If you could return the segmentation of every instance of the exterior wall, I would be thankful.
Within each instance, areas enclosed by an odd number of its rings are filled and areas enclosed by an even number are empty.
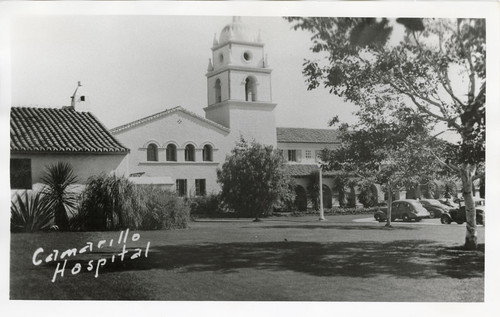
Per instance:
[[[233,42],[213,49],[213,61],[214,69],[218,69],[226,65],[233,65],[249,67],[257,67],[261,66],[264,58],[264,52],[262,44],[243,43],[235,43]],[[252,58],[248,61],[244,59],[243,54],[248,51],[251,54]],[[220,56],[222,55],[222,62]]]
[[[78,179],[78,184],[85,184],[87,180],[90,176],[97,175],[101,173],[115,173],[120,176],[124,175],[128,175],[128,158],[126,154],[118,154],[114,155],[110,154],[12,154],[10,158],[18,158],[31,159],[32,183],[33,184],[41,183],[41,177],[44,175],[46,167],[57,162],[62,162],[69,163]]]
[[[226,142],[227,155],[241,136],[248,140],[254,139],[260,143],[276,147],[276,136],[275,117],[274,112],[275,104],[229,101],[216,106],[211,106],[204,109],[208,119],[223,125],[227,123],[230,130],[230,134]]]
[[[219,191],[219,187],[216,181],[216,170],[225,159],[227,153],[227,137],[229,133],[210,124],[182,112],[178,111],[171,114],[116,133],[116,137],[131,150],[129,158],[129,173],[144,173],[144,176],[155,177],[171,177],[174,182],[178,179],[187,179],[188,185],[188,193],[194,193],[195,179],[206,179],[206,189],[207,193]],[[177,145],[177,162],[166,161],[166,149],[169,142]],[[158,161],[152,162],[147,160],[147,146],[151,143],[158,145]],[[195,162],[184,161],[184,149],[187,144],[193,144],[195,148]],[[204,144],[210,144],[213,149],[213,160],[209,162],[203,162],[202,151]]]
[[[275,105],[271,104],[260,104],[248,102],[244,102],[244,103],[232,105],[230,110],[231,132],[233,140],[238,140],[240,136],[244,136],[247,140],[254,139],[261,144],[276,146],[276,130],[274,110]]]
[[[283,154],[286,160],[288,159],[287,150],[297,150],[297,162],[289,162],[289,164],[314,164],[318,161],[316,156],[316,152],[322,150],[326,148],[329,149],[333,149],[337,146],[336,144],[316,143],[286,143],[280,142],[276,144],[278,149],[283,150]],[[306,150],[311,150],[311,158],[306,158]]]

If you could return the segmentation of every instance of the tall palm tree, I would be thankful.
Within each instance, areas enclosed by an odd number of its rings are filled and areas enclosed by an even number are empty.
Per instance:
[[[68,212],[72,213],[77,205],[77,196],[75,192],[71,191],[70,186],[77,182],[77,176],[73,174],[73,170],[70,164],[62,162],[60,162],[48,166],[43,177],[41,178],[42,182],[46,185],[43,190],[44,194],[54,207],[54,223],[60,230],[65,231],[69,229],[69,223]]]

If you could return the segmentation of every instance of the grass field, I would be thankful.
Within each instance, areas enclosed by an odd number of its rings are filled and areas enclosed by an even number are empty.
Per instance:
[[[475,302],[484,300],[484,227],[479,227],[480,250],[469,252],[461,250],[465,233],[464,225],[439,225],[437,220],[425,220],[419,224],[394,223],[390,230],[381,224],[366,222],[352,222],[357,218],[370,217],[365,215],[352,216],[332,216],[325,222],[318,222],[316,217],[279,217],[255,223],[250,220],[204,221],[191,222],[188,230],[140,232],[140,239],[132,243],[130,231],[126,245],[127,252],[122,262],[119,255],[124,244],[118,245],[119,232],[11,234],[11,256],[10,299],[136,300],[315,301],[376,301]],[[55,249],[61,252],[71,248],[83,249],[87,242],[94,242],[93,251],[68,257],[64,276],[56,275],[56,281],[52,282],[57,263],[62,266],[63,261],[44,263],[46,257]],[[35,258],[43,262],[35,267],[33,263],[33,254],[40,246],[45,250]],[[94,277],[98,259],[106,259],[106,263],[99,268],[98,277]],[[71,269],[82,264],[81,271],[72,276]],[[105,247],[97,250],[99,240],[106,240]],[[137,248],[141,248],[141,256],[135,259],[129,257],[138,252]],[[89,260],[93,260],[92,270],[87,270]],[[151,243],[145,258],[147,242]],[[109,247],[110,238],[115,242]]]

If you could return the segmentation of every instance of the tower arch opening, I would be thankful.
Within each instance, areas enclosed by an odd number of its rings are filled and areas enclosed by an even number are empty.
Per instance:
[[[245,101],[257,101],[257,82],[254,76],[248,76],[245,80]]]
[[[220,103],[222,101],[221,88],[221,83],[220,79],[217,78],[215,82],[215,101],[216,103]]]

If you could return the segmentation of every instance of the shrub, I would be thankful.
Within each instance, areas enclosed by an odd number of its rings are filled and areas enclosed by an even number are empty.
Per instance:
[[[145,230],[181,229],[186,228],[189,218],[189,208],[187,204],[173,192],[168,190],[164,190],[154,186],[141,186],[139,189],[141,199],[145,208],[141,211],[141,222],[139,228]]]
[[[293,213],[298,212],[297,201],[297,196],[295,190],[296,185],[294,180],[295,179],[291,178],[289,180],[288,189],[287,191],[283,191],[280,196],[278,201],[275,205],[274,207],[274,211],[287,212],[291,212]]]
[[[53,203],[40,192],[31,192],[25,191],[24,195],[16,194],[15,198],[11,203],[11,232],[32,232],[49,229],[52,224],[53,216]]]
[[[144,207],[143,202],[135,185],[126,178],[113,175],[106,175],[102,174],[97,176],[93,176],[89,178],[87,186],[83,193],[83,198],[81,204],[80,213],[79,217],[83,217],[82,229],[94,231],[111,230],[118,230],[128,228],[135,229],[139,228],[141,212]]]
[[[327,215],[346,215],[353,214],[351,215],[362,214],[372,214],[377,211],[379,210],[380,206],[379,207],[359,208],[354,208],[336,207],[325,209],[324,210],[324,214]],[[314,210],[310,209],[306,212],[297,213],[293,213],[294,216],[305,216],[313,214],[315,215],[319,212]]]
[[[223,213],[223,209],[221,205],[222,203],[219,195],[215,194],[209,194],[211,195],[196,197],[190,200],[190,208],[191,214],[198,215],[215,216]]]
[[[320,202],[319,181],[319,172],[320,171],[316,170],[311,172],[308,176],[308,185],[307,187],[308,195],[310,199],[312,204],[312,208],[315,210],[319,210]]]
[[[376,206],[377,204],[378,199],[376,191],[373,190],[374,184],[368,181],[364,181],[359,184],[360,192],[358,197],[359,201],[365,208],[372,207]]]

